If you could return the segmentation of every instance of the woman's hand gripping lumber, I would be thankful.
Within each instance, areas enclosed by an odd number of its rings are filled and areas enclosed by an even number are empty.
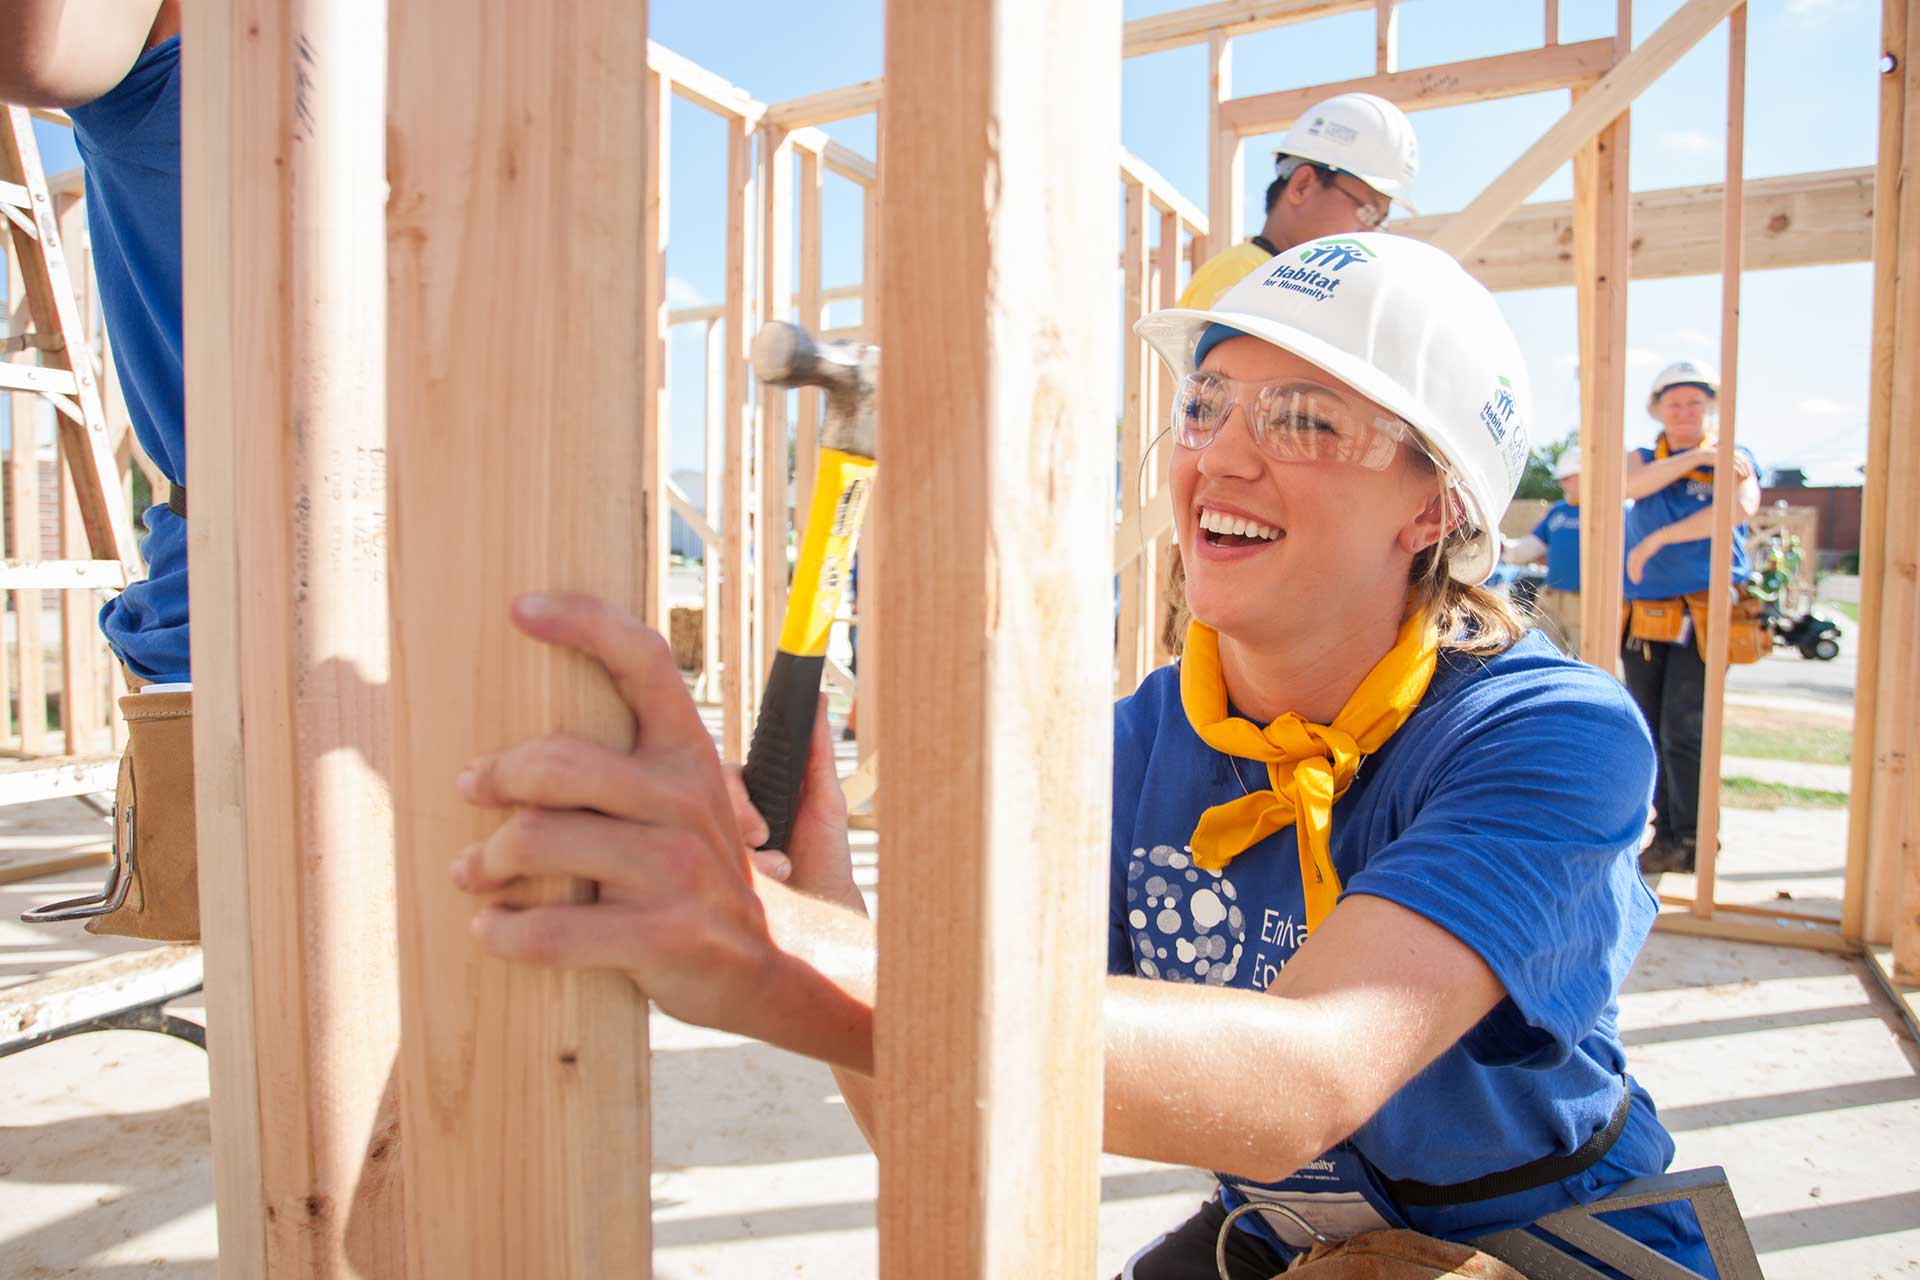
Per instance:
[[[563,967],[623,969],[649,998],[677,1018],[777,1043],[855,1070],[871,1072],[872,936],[849,871],[845,821],[824,715],[818,718],[789,857],[751,854],[741,834],[760,824],[736,778],[730,783],[661,634],[588,596],[522,596],[511,609],[514,625],[531,639],[575,650],[601,663],[637,719],[636,745],[627,753],[559,734],[527,742],[473,762],[458,780],[463,798],[476,806],[512,811],[487,839],[460,852],[450,870],[455,887],[478,896],[494,896],[525,877],[564,876],[598,883],[593,902],[516,907],[496,900],[481,906],[472,924],[479,945],[501,959]]]

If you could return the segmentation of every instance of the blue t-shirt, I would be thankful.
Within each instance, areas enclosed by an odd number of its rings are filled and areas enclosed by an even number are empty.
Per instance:
[[[1625,599],[1670,599],[1706,590],[1710,582],[1711,538],[1667,545],[1650,558],[1639,583],[1633,583],[1622,570]],[[1667,487],[1635,500],[1625,513],[1625,544],[1629,551],[1655,531],[1713,505],[1713,482],[1682,477]],[[1734,529],[1731,584],[1737,586],[1745,581],[1750,570],[1747,548],[1747,527],[1743,522]],[[1634,452],[1644,462],[1655,461],[1655,449],[1641,447]],[[1749,450],[1736,446],[1738,453],[1758,472],[1757,461]]]
[[[86,205],[96,275],[121,385],[139,443],[171,483],[184,484],[186,463],[183,390],[179,90],[180,45],[177,36],[144,53],[113,91],[69,113],[86,175]],[[161,504],[145,512],[147,577],[131,584],[102,608],[99,621],[111,646],[136,674],[152,682],[190,679],[186,521]]]
[[[1546,585],[1551,589],[1575,593],[1580,590],[1580,515],[1577,507],[1563,500],[1553,505],[1532,532],[1532,536],[1546,544],[1548,569]]]
[[[1333,813],[1331,857],[1346,894],[1382,896],[1430,919],[1480,954],[1507,989],[1507,999],[1391,1099],[1349,1139],[1281,1183],[1257,1184],[1222,1175],[1225,1203],[1283,1198],[1335,1237],[1386,1224],[1462,1241],[1523,1224],[1666,1168],[1674,1146],[1637,1083],[1625,1131],[1603,1159],[1571,1179],[1529,1192],[1458,1206],[1400,1209],[1378,1177],[1449,1185],[1576,1150],[1608,1122],[1626,1081],[1615,999],[1658,910],[1636,867],[1654,782],[1654,753],[1644,722],[1617,681],[1562,655],[1536,632],[1490,660],[1444,654],[1416,712],[1364,765]],[[1293,826],[1244,851],[1219,874],[1194,868],[1187,845],[1201,812],[1265,784],[1264,768],[1208,748],[1191,729],[1180,700],[1178,667],[1160,668],[1116,706],[1108,972],[1264,991],[1308,937]],[[1665,1208],[1608,1216],[1621,1230],[1698,1269],[1710,1265],[1689,1210]],[[1239,1222],[1286,1253],[1306,1238],[1280,1214],[1249,1214]],[[1258,1062],[1230,1087],[1284,1088]],[[1596,762],[1603,762],[1608,786],[1593,786]]]

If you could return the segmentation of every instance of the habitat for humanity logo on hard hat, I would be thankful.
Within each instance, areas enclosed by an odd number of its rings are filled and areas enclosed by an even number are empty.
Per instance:
[[[1493,442],[1500,448],[1506,469],[1511,477],[1517,477],[1524,464],[1527,448],[1525,432],[1512,430],[1516,404],[1510,381],[1504,376],[1496,375],[1497,388],[1478,413]]]
[[[1307,131],[1310,136],[1322,136],[1341,143],[1352,143],[1359,137],[1358,129],[1344,123],[1328,120],[1325,116],[1317,115],[1312,120]]]
[[[1334,294],[1341,282],[1339,273],[1350,266],[1363,265],[1374,257],[1373,251],[1358,239],[1320,239],[1312,242],[1299,252],[1299,265],[1279,261],[1271,270],[1262,285],[1289,289],[1322,302]]]

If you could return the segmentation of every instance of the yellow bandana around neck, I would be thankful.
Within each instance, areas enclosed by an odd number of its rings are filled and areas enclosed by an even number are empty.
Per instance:
[[[1207,745],[1230,756],[1265,762],[1271,786],[1204,811],[1189,843],[1198,867],[1218,872],[1243,851],[1290,824],[1296,825],[1308,931],[1316,931],[1339,897],[1340,883],[1330,857],[1332,807],[1350,786],[1363,757],[1379,749],[1406,721],[1425,694],[1437,662],[1437,631],[1426,618],[1416,615],[1403,622],[1394,647],[1379,660],[1328,727],[1314,724],[1289,711],[1263,729],[1251,721],[1230,714],[1216,631],[1197,620],[1189,624],[1180,677],[1183,708],[1196,733]]]
[[[1672,455],[1672,450],[1665,431],[1659,435],[1655,448],[1655,461],[1662,460]],[[1689,472],[1682,478],[1709,483],[1713,480],[1714,473],[1712,468],[1702,467]],[[1709,434],[1703,438],[1698,448],[1712,448],[1716,442],[1715,437]]]

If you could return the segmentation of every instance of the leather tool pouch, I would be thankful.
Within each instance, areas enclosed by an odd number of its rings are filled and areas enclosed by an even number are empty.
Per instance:
[[[198,942],[200,935],[192,735],[192,693],[185,690],[131,694],[119,699],[128,730],[127,748],[121,762],[116,794],[113,858],[106,885],[99,894],[56,903],[22,915],[32,923],[82,919],[88,932],[174,942]]]

